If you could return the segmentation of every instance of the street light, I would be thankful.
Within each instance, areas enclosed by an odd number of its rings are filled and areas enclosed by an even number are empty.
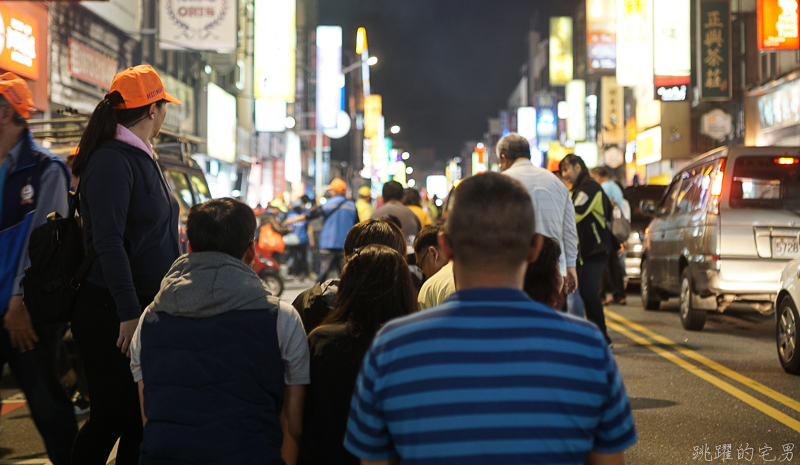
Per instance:
[[[393,134],[397,134],[399,133],[401,128],[397,125],[395,125],[390,128],[390,132]]]
[[[365,60],[363,59],[351,64],[348,66],[342,69],[341,74],[344,75],[357,69],[365,63],[369,66],[373,66],[378,62],[378,58],[376,56],[372,56]]]
[[[408,160],[410,157],[409,151],[408,153],[407,151],[402,153],[402,159],[404,160]]]
[[[287,116],[284,123],[286,128],[288,129],[292,129],[296,126],[296,122],[295,118],[291,116]]]
[[[406,174],[410,175],[411,174],[412,174],[414,170],[413,169],[412,167],[407,167],[406,170]]]

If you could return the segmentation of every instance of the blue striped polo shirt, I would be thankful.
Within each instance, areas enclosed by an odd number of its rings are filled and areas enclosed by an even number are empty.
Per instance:
[[[592,323],[564,314],[529,299],[523,292],[513,289],[470,289],[454,293],[441,306],[390,322],[377,335],[364,360],[354,391],[344,447],[362,460],[377,461],[400,455],[403,464],[584,464],[590,450],[609,454],[623,451],[638,441],[631,410],[619,370],[601,332]]]

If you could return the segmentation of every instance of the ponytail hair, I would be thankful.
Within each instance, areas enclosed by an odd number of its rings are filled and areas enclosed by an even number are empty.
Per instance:
[[[100,144],[115,137],[118,123],[124,126],[146,116],[151,105],[130,109],[115,109],[115,105],[125,102],[119,92],[115,91],[106,95],[104,99],[96,106],[82,135],[78,147],[78,151],[73,162],[72,171],[75,176],[80,177],[85,169],[92,154]],[[159,107],[165,105],[166,100],[161,100],[156,103]]]

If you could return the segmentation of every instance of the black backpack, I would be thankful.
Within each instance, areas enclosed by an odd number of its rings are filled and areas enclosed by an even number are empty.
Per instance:
[[[69,321],[76,294],[81,282],[96,257],[96,251],[92,248],[85,254],[81,224],[75,212],[79,213],[79,187],[75,194],[71,194],[69,213],[66,219],[56,212],[49,214],[45,223],[33,229],[30,236],[29,245],[30,266],[25,269],[25,274],[21,284],[23,288],[23,300],[28,310],[34,325],[43,325],[65,323]]]

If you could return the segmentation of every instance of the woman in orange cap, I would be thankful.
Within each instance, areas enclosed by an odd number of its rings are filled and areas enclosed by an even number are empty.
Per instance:
[[[158,134],[167,112],[166,102],[182,104],[167,93],[159,76],[151,66],[139,65],[115,75],[109,92],[96,108],[81,139],[71,170],[81,180],[78,189],[87,250],[94,250],[96,257],[78,292],[72,319],[72,331],[85,366],[91,403],[90,417],[80,430],[73,449],[73,464],[104,465],[116,441],[120,439],[116,464],[137,464],[142,437],[142,423],[137,385],[134,381],[129,366],[129,346],[142,311],[153,301],[161,281],[180,252],[178,237],[178,205],[157,164],[149,141]]]

